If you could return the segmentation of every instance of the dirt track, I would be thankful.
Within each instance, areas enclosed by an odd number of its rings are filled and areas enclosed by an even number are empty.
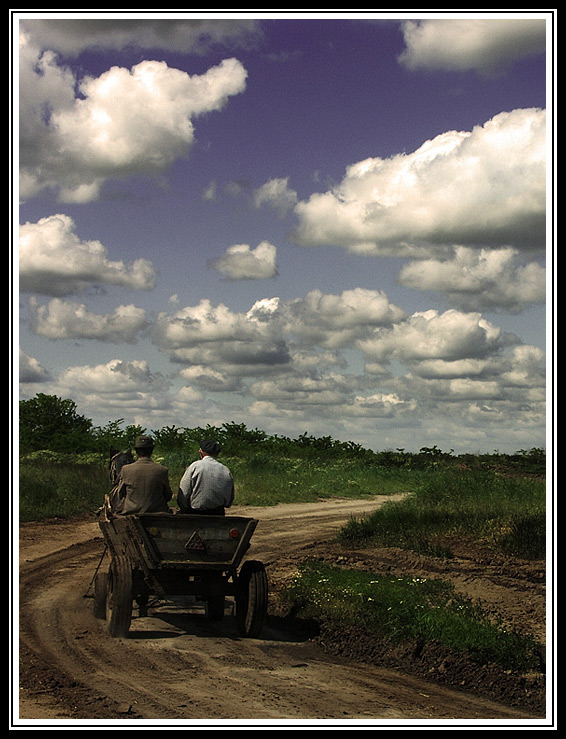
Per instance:
[[[449,721],[512,724],[544,721],[544,696],[540,696],[540,675],[521,677],[514,692],[501,689],[501,676],[492,677],[492,688],[464,676],[456,686],[439,678],[447,664],[427,665],[431,679],[421,675],[400,656],[396,665],[389,659],[365,661],[355,648],[356,636],[348,643],[296,629],[274,608],[260,639],[240,639],[229,611],[222,622],[208,622],[201,609],[172,603],[150,610],[147,617],[133,617],[129,639],[117,640],[106,635],[105,623],[92,617],[92,600],[85,596],[104,547],[98,525],[94,520],[78,523],[23,524],[20,530],[20,695],[15,697],[13,725],[36,727],[65,719],[89,725],[114,722],[126,727],[150,722],[163,726],[201,721],[206,724],[311,723],[350,728],[387,720],[408,728],[419,720],[434,725]],[[545,640],[545,589],[543,565],[507,564],[493,560],[480,562],[458,556],[448,564],[383,549],[380,553],[344,552],[331,540],[338,528],[352,516],[371,511],[391,496],[367,501],[336,500],[310,505],[279,505],[273,508],[235,508],[232,513],[260,518],[248,556],[265,562],[274,594],[295,573],[298,562],[309,556],[395,571],[453,579],[458,588],[481,600],[499,616]]]

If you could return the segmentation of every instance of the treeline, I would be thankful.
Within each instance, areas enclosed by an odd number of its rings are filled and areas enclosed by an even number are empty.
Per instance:
[[[20,401],[19,436],[20,454],[27,455],[34,452],[47,451],[65,454],[95,453],[106,457],[114,450],[133,447],[136,436],[148,432],[154,437],[160,454],[186,451],[189,456],[194,454],[200,441],[206,438],[214,438],[222,446],[224,456],[256,455],[264,453],[288,458],[334,460],[354,455],[359,460],[373,466],[409,469],[428,469],[443,466],[512,468],[528,474],[544,475],[546,468],[546,450],[539,448],[520,450],[513,454],[500,453],[455,455],[453,450],[443,451],[436,446],[421,448],[418,453],[407,452],[403,449],[375,451],[350,441],[344,442],[328,436],[318,437],[304,433],[295,438],[278,435],[270,435],[260,429],[250,429],[244,423],[228,422],[218,426],[207,425],[189,428],[172,425],[157,429],[148,429],[138,425],[124,425],[124,419],[118,419],[101,426],[95,426],[91,420],[79,414],[74,401],[40,393],[30,400]]]

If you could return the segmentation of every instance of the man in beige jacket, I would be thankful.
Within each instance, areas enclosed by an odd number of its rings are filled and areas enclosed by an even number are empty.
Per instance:
[[[115,511],[117,515],[160,512],[171,512],[168,503],[172,497],[172,490],[170,486],[167,468],[153,461],[151,457],[154,449],[154,443],[151,436],[141,436],[136,439],[135,446],[137,461],[122,467],[119,479],[117,495],[119,501]]]

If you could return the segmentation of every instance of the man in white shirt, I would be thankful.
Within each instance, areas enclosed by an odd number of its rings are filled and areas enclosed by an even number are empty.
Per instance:
[[[177,503],[181,513],[204,515],[225,515],[225,509],[230,507],[234,500],[234,484],[233,477],[229,469],[218,461],[217,457],[221,450],[216,442],[208,440],[201,442],[199,451],[200,459],[189,466],[182,477],[177,497]]]

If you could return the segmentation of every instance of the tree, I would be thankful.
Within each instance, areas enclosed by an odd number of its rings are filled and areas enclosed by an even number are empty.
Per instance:
[[[19,403],[20,441],[21,451],[25,452],[45,449],[69,452],[85,451],[91,449],[93,444],[92,421],[77,413],[74,401],[40,393],[33,398]]]

